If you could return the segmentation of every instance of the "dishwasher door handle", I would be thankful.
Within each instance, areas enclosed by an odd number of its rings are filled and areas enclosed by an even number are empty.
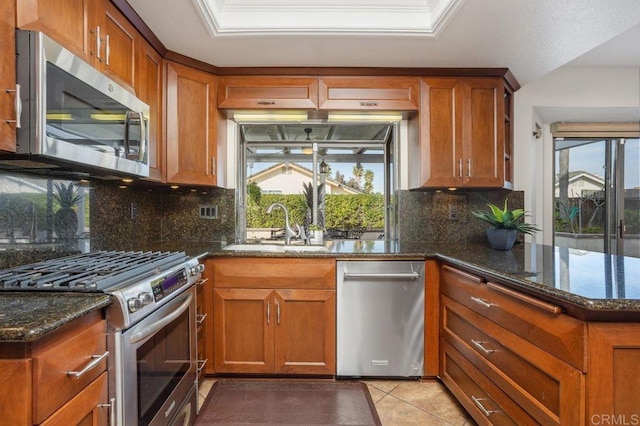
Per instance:
[[[344,279],[355,278],[378,278],[401,279],[411,279],[413,280],[421,278],[421,274],[416,272],[406,273],[354,273],[344,272]]]

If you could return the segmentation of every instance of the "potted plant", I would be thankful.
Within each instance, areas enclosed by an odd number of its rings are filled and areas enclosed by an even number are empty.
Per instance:
[[[519,209],[509,210],[506,198],[503,209],[491,203],[487,203],[491,211],[476,211],[472,213],[475,217],[485,222],[490,223],[493,227],[486,230],[491,247],[498,250],[510,250],[514,244],[518,233],[524,233],[532,235],[539,230],[535,225],[524,222],[525,212],[523,209]]]

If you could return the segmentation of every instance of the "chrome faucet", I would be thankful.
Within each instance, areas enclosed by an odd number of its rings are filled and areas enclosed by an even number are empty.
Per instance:
[[[285,221],[284,229],[285,237],[285,244],[290,244],[291,237],[298,237],[300,233],[297,233],[292,229],[290,225],[288,212],[286,208],[283,204],[279,203],[274,203],[267,207],[266,213],[270,214],[274,207],[280,207],[284,211]],[[299,231],[300,231],[300,226],[296,225]]]

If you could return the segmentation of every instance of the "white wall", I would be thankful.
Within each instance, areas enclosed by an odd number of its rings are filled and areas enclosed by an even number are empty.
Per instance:
[[[543,230],[536,240],[545,244],[552,244],[553,224],[553,145],[549,127],[551,123],[559,121],[588,121],[592,122],[637,121],[640,114],[640,70],[636,68],[597,68],[565,67],[557,70],[540,79],[526,85],[515,93],[514,102],[515,125],[514,130],[514,189],[525,191],[525,208],[531,215],[529,221],[538,224]],[[537,140],[532,134],[537,122],[543,129],[543,137]]]

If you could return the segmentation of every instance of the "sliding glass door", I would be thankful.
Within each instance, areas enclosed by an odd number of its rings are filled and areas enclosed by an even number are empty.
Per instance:
[[[635,138],[555,138],[554,238],[554,245],[559,246],[636,257],[640,257],[640,163],[639,140]]]

